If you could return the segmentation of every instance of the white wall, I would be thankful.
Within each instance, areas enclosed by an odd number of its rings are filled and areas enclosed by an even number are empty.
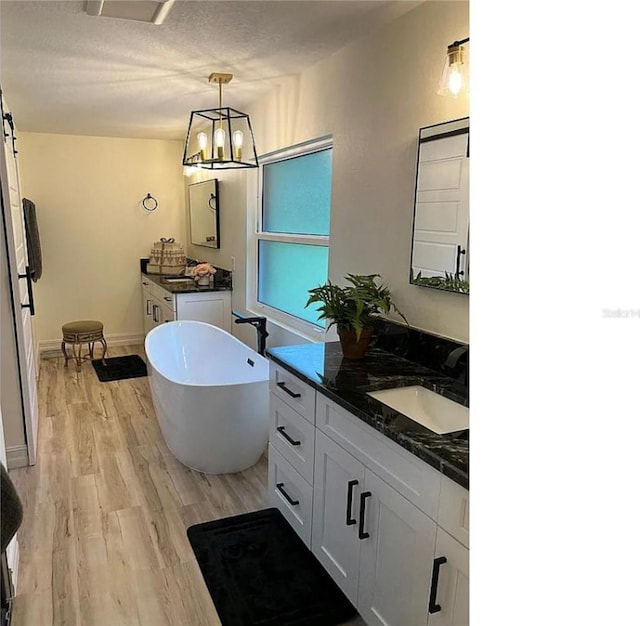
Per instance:
[[[185,208],[181,162],[183,145],[178,141],[73,136],[30,133],[19,133],[22,194],[36,203],[43,259],[43,277],[34,285],[37,335],[40,342],[60,341],[62,324],[70,320],[95,319],[103,322],[107,339],[124,340],[133,337],[141,338],[143,332],[139,280],[139,258],[148,256],[153,242],[164,236],[185,242]],[[150,192],[159,202],[158,210],[150,214],[142,209],[141,200]]]
[[[469,115],[469,99],[446,98],[435,95],[448,43],[469,36],[468,2],[427,2],[364,39],[354,43],[297,76],[282,79],[280,86],[249,108],[259,154],[329,134],[334,137],[333,178],[329,278],[338,283],[346,273],[379,273],[412,326],[463,341],[469,338],[469,297],[409,285],[413,208],[418,128]],[[195,253],[215,263],[217,258],[229,267],[231,255],[237,257],[234,278],[234,307],[244,309],[244,259],[246,255],[246,194],[243,173],[222,174],[221,250],[213,253],[199,247]],[[285,333],[273,333],[269,345],[299,341]]]

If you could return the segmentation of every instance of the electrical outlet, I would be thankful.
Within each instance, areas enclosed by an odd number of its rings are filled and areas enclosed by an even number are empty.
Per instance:
[[[236,266],[235,256],[232,256],[231,259],[231,270],[235,272]]]

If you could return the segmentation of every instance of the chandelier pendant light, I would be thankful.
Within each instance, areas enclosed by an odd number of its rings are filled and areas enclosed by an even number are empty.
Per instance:
[[[468,94],[469,87],[468,83],[469,79],[468,62],[465,45],[469,42],[468,38],[454,42],[447,47],[447,56],[443,68],[437,93],[439,95],[457,97],[464,94]]]
[[[218,108],[193,111],[191,113],[183,157],[183,166],[214,170],[258,167],[258,162],[254,138],[249,115],[230,107],[223,107],[223,86],[232,80],[234,74],[224,73],[212,73],[209,77],[209,82],[218,85]]]

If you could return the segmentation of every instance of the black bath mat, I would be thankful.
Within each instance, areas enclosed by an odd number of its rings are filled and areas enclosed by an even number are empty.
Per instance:
[[[92,364],[100,381],[107,382],[131,378],[147,376],[147,369],[145,361],[139,355],[129,355],[125,356],[115,357],[105,359],[105,365],[100,359],[92,360]]]
[[[355,609],[276,508],[262,510],[192,526],[186,532],[223,626],[335,626],[355,616]]]

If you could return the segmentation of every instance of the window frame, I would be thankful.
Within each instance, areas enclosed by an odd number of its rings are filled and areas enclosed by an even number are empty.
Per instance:
[[[264,232],[262,228],[263,198],[263,166],[293,158],[307,155],[333,148],[333,136],[326,136],[261,155],[259,159],[260,167],[253,171],[254,175],[248,179],[248,206],[249,212],[248,219],[246,307],[252,313],[266,316],[269,320],[289,331],[315,342],[324,341],[326,329],[315,325],[302,319],[258,301],[258,268],[259,256],[258,249],[260,240],[287,243],[295,243],[327,247],[330,255],[330,235],[316,235]]]

